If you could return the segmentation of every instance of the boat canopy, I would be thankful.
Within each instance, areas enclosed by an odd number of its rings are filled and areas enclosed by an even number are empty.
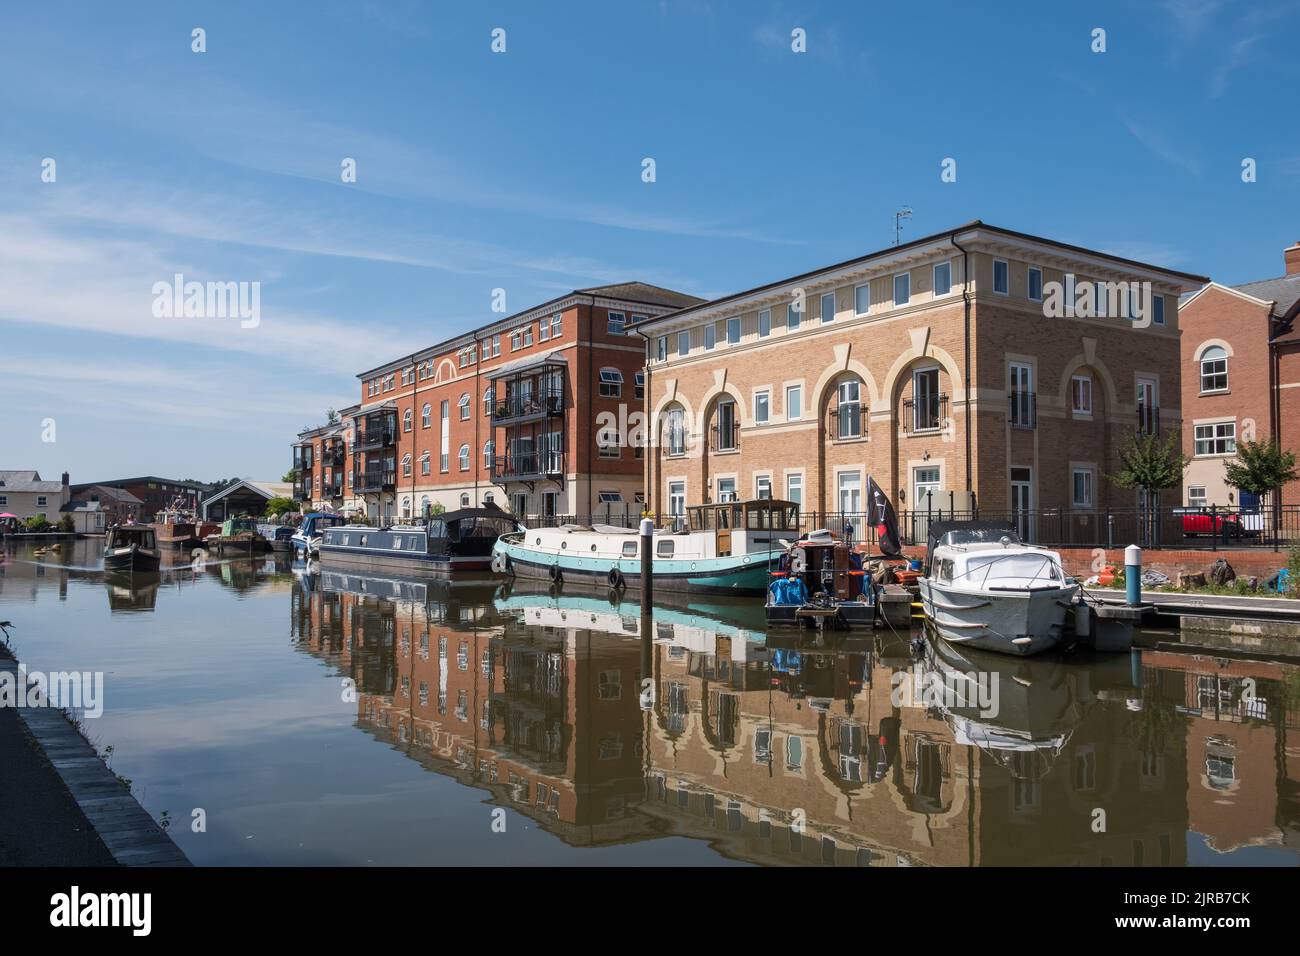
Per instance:
[[[223,523],[221,533],[222,537],[229,537],[244,533],[257,533],[257,524],[254,518],[245,516],[226,519]]]
[[[928,531],[927,568],[933,563],[933,556],[936,546],[965,545],[1000,542],[1004,537],[1010,538],[1010,543],[1018,545],[1022,543],[1013,524],[1005,520],[960,520],[956,521],[930,521]]]
[[[756,499],[743,502],[738,501],[695,505],[686,508],[691,531],[719,530],[799,530],[799,504],[789,501],[774,499]]]
[[[513,532],[520,527],[519,522],[509,513],[497,508],[462,508],[429,518],[427,525],[429,538],[449,538],[455,540],[484,537],[496,538],[503,534]]]

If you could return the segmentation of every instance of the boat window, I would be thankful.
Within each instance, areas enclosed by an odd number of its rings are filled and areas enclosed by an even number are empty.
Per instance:
[[[656,551],[658,557],[672,557],[675,550],[675,542],[670,539],[658,541]]]
[[[400,535],[394,535],[393,538],[392,548],[396,550],[402,549],[403,545],[403,537]]]
[[[625,541],[622,546],[622,553],[623,557],[633,558],[637,556],[638,550],[638,543],[635,541]]]
[[[342,537],[342,544],[346,546],[350,544],[350,538],[351,538],[350,534],[343,534]]]
[[[540,536],[539,536],[535,538],[535,544],[537,545],[541,545],[541,540]]]
[[[591,551],[594,552],[597,550],[597,544],[593,543],[590,548]]]
[[[743,528],[742,506],[736,505],[731,508],[731,525],[735,528]]]
[[[561,549],[567,549],[567,541],[562,541],[560,545]]]
[[[368,535],[361,535],[359,543],[361,547],[367,546],[368,539]]]
[[[725,508],[716,509],[716,526],[718,530],[724,530],[730,528],[729,519],[729,509]]]

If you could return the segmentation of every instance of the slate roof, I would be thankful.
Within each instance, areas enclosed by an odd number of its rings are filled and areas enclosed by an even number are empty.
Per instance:
[[[94,501],[73,500],[64,505],[60,508],[60,512],[83,512],[92,513],[100,511],[100,502]]]
[[[1236,290],[1258,299],[1275,302],[1274,315],[1285,316],[1300,299],[1300,274],[1258,281],[1234,286]]]
[[[593,295],[635,302],[679,308],[703,303],[707,300],[687,294],[637,281],[574,290],[580,294]]]
[[[59,493],[63,487],[60,481],[45,481],[41,480],[38,472],[34,470],[0,470],[0,491],[14,492]]]

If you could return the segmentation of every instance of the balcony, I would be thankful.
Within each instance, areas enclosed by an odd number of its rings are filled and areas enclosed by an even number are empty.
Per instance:
[[[344,493],[344,486],[343,477],[341,474],[325,482],[325,489],[328,496],[333,499],[338,499],[343,497]]]
[[[355,474],[354,481],[354,489],[359,493],[387,492],[395,490],[396,476],[396,467],[373,467],[358,470]]]
[[[368,451],[393,446],[396,436],[396,422],[394,418],[390,427],[377,427],[373,429],[363,429],[359,431],[355,445],[355,451]]]
[[[549,478],[562,478],[565,471],[564,462],[565,456],[563,452],[548,452],[544,453],[525,453],[494,457],[492,474],[493,480],[533,480]]]
[[[710,450],[714,452],[733,452],[739,450],[739,435],[740,429],[739,422],[733,422],[729,424],[713,424],[710,430]]]
[[[325,445],[322,451],[321,460],[322,465],[329,467],[342,467],[346,462],[346,448],[342,440],[335,440],[337,441]]]
[[[1013,428],[1035,429],[1037,422],[1036,399],[1036,393],[1024,391],[1011,391],[1009,395],[1009,422]]]
[[[903,404],[903,431],[910,434],[939,432],[947,416],[948,398],[947,394],[935,394],[905,400]]]
[[[508,394],[493,404],[492,415],[494,425],[504,425],[545,418],[562,416],[564,412],[564,392],[563,385],[558,383],[535,391],[524,391]]]
[[[312,477],[309,475],[304,479],[300,477],[294,484],[294,501],[312,501]]]
[[[865,438],[867,434],[869,408],[867,404],[858,402],[851,402],[831,408],[828,415],[827,430],[833,441],[850,441]]]
[[[1153,405],[1140,403],[1137,407],[1137,431],[1141,434],[1159,434],[1160,428],[1160,420],[1159,407]]]
[[[302,445],[293,447],[293,463],[292,468],[300,472],[309,471],[313,468],[313,450],[311,445]]]

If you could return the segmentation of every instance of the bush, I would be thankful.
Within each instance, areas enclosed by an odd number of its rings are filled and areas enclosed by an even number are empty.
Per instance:
[[[38,533],[46,531],[50,526],[45,513],[38,513],[26,519],[25,525],[27,532]]]
[[[60,532],[68,533],[75,533],[75,523],[72,514],[65,514],[60,518],[59,525]]]
[[[1287,567],[1288,571],[1286,593],[1287,597],[1300,597],[1300,546],[1294,546],[1289,549]]]

